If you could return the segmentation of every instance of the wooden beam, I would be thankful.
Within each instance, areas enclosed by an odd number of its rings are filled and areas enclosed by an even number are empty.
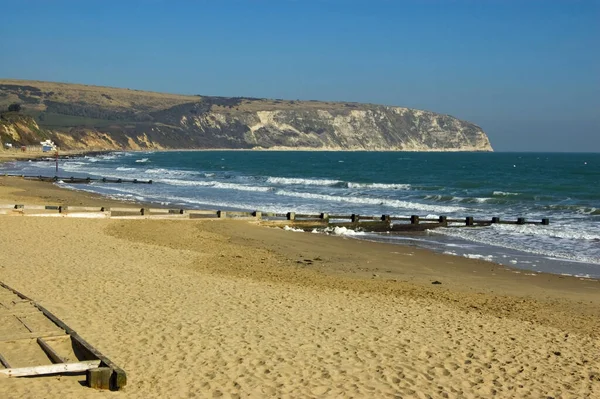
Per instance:
[[[11,368],[11,367],[7,360],[0,353],[0,364],[1,364],[7,369]]]
[[[37,308],[33,307],[30,309],[28,309],[24,311],[20,311],[10,310],[0,309],[0,317],[17,316],[25,316],[39,314],[40,312]]]
[[[29,326],[25,321],[21,319],[20,315],[16,315],[14,316],[28,331],[33,332],[34,329]]]
[[[78,362],[47,365],[29,367],[13,368],[2,370],[0,370],[0,374],[8,375],[10,377],[16,377],[35,376],[56,374],[65,373],[71,373],[84,372],[93,368],[97,368],[100,364],[102,360],[90,360]]]
[[[33,332],[23,333],[0,339],[0,342],[9,342],[22,340],[35,339],[42,337],[44,338],[56,336],[62,336],[66,335],[65,331],[47,331],[43,332]]]
[[[63,358],[51,347],[49,345],[42,337],[36,339],[38,344],[47,355],[53,363],[66,363],[66,360]]]

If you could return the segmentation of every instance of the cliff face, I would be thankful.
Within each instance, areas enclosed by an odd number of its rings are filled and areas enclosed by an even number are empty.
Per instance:
[[[39,82],[0,81],[0,107],[14,101],[24,106],[20,118],[3,118],[0,122],[0,136],[20,144],[36,144],[42,139],[50,138],[65,149],[153,149],[236,148],[287,149],[375,150],[434,151],[493,151],[488,138],[480,127],[447,115],[405,108],[351,103],[308,102],[258,99],[166,95],[120,89]]]

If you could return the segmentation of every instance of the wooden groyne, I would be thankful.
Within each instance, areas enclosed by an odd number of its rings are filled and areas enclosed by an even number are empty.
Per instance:
[[[529,221],[521,217],[514,220],[503,220],[497,216],[489,219],[476,219],[470,216],[463,218],[449,218],[443,215],[436,218],[429,218],[412,215],[408,217],[400,217],[388,215],[374,216],[367,216],[356,214],[342,215],[322,213],[318,214],[297,214],[291,211],[285,214],[275,214],[263,213],[267,218],[272,217],[273,221],[281,223],[278,219],[285,218],[284,221],[298,228],[306,230],[322,227],[343,227],[373,232],[404,231],[422,231],[442,227],[474,227],[489,226],[493,224],[503,224],[524,225],[528,224],[541,225],[549,225],[549,219],[545,218],[540,221]]]
[[[102,177],[104,178],[77,177],[53,176],[29,175],[5,174],[2,176],[9,177],[18,177],[23,178],[29,180],[36,180],[48,182],[55,182],[62,181],[66,183],[81,184],[88,184],[93,182],[110,183],[122,183],[145,184],[152,184],[153,180],[125,179],[118,178],[118,179]]]
[[[527,225],[550,225],[550,219],[544,218],[539,221],[531,221],[521,217],[511,220],[504,220],[498,217],[492,217],[488,219],[476,219],[470,216],[462,218],[450,218],[446,216],[440,216],[436,218],[430,218],[413,215],[409,217],[401,217],[388,215],[370,216],[355,214],[346,215],[322,213],[308,214],[298,214],[294,212],[282,213],[274,213],[258,211],[251,212],[243,211],[186,209],[180,208],[174,209],[141,207],[94,207],[59,205],[48,205],[0,204],[0,214],[28,215],[51,214],[61,214],[65,216],[91,216],[113,218],[149,218],[194,219],[204,218],[215,219],[240,219],[260,221],[263,225],[278,226],[287,225],[309,231],[316,228],[343,227],[355,230],[375,232],[387,232],[420,231],[442,227],[478,227],[496,224]]]
[[[0,335],[0,375],[11,377],[31,377],[61,374],[86,374],[86,385],[99,389],[121,390],[127,383],[127,377],[125,372],[86,341],[77,333],[45,308],[18,291],[0,282],[0,319],[8,325],[13,325],[14,329],[6,330]]]

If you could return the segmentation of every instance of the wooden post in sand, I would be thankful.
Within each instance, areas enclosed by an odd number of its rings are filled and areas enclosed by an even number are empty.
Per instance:
[[[492,217],[491,223],[495,224],[496,223],[500,223],[500,218],[498,217]]]
[[[259,220],[262,219],[262,212],[260,211],[254,211],[252,214],[255,218]]]
[[[524,225],[526,223],[526,219],[522,217],[518,217],[520,218],[517,218],[517,224],[520,225]]]
[[[288,212],[286,215],[287,220],[295,220],[295,212]]]
[[[91,388],[98,389],[110,389],[110,381],[112,374],[112,369],[108,367],[100,367],[96,368],[90,369],[86,371],[86,381],[87,385]]]
[[[411,224],[416,225],[420,224],[419,223],[419,216],[417,215],[411,215],[410,219],[411,223]]]
[[[549,225],[549,220],[550,222],[549,218],[543,218],[541,222],[542,225]]]
[[[352,214],[351,217],[351,222],[354,223],[358,223],[360,219],[360,215],[356,214]]]
[[[474,221],[473,217],[470,216],[465,218],[465,225],[468,226],[472,226],[474,225]]]
[[[217,217],[220,218],[225,218],[226,216],[226,212],[224,211],[218,210],[217,213]]]
[[[447,224],[447,217],[445,216],[439,216],[438,221],[441,224]]]
[[[329,218],[329,214],[327,213],[320,213],[320,219],[328,222]]]

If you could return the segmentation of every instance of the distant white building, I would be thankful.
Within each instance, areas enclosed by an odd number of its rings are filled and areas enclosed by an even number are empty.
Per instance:
[[[56,151],[56,146],[50,139],[40,142],[42,149],[43,152]]]

